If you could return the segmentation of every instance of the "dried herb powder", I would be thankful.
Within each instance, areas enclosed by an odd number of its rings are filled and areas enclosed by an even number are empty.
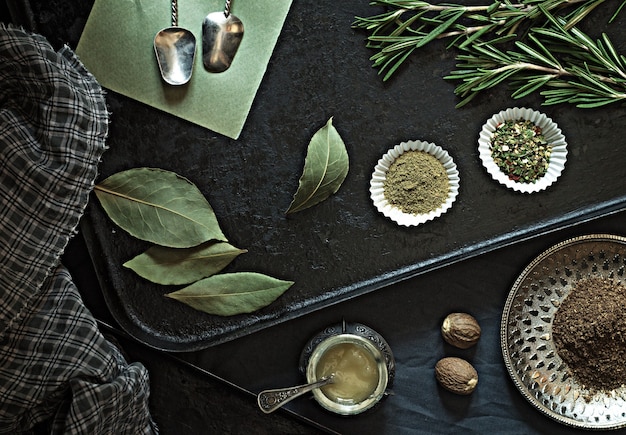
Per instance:
[[[389,167],[383,184],[384,196],[390,204],[409,214],[426,214],[437,209],[444,203],[448,196],[450,186],[446,170],[442,163],[434,156],[426,152],[413,150],[401,154]]]
[[[497,126],[491,138],[490,149],[492,157],[497,166],[512,180],[523,183],[533,183],[546,174],[548,168],[552,147],[543,136],[541,127],[528,120],[522,119],[518,120],[506,120]]]
[[[626,287],[619,281],[597,276],[582,279],[575,283],[555,314],[552,329],[553,340],[558,354],[567,365],[571,373],[583,386],[591,391],[610,391],[626,384]]]

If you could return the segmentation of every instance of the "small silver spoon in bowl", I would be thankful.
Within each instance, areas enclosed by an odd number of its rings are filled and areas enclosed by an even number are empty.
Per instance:
[[[177,0],[172,0],[171,6],[172,10],[171,18],[172,22],[172,26],[161,30],[157,33],[154,39],[154,48],[161,75],[164,81],[171,85],[182,85],[187,83],[191,77],[194,63],[196,47],[196,40],[194,35],[190,31],[178,26],[178,9]]]
[[[266,390],[259,393],[257,397],[257,404],[264,413],[268,414],[274,411],[290,401],[314,389],[323,387],[334,382],[334,375],[332,374],[329,376],[323,377],[312,383],[292,387]]]

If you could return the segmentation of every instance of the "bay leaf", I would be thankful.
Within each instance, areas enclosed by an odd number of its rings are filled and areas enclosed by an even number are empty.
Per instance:
[[[303,172],[299,181],[299,186],[286,214],[294,213],[303,210],[319,203],[338,191],[346,177],[349,169],[349,161],[345,144],[332,123],[332,116],[325,126],[318,130],[312,137],[307,150]]]
[[[294,284],[292,281],[284,281],[263,274],[252,272],[231,273],[217,274],[194,283],[180,290],[164,295],[188,305],[197,310],[215,315],[226,316],[253,312],[270,304]]]
[[[211,240],[227,241],[220,228],[212,207],[197,187],[187,179],[173,172],[152,168],[135,168],[112,175],[95,186],[95,193],[106,213],[115,224],[136,238],[166,247],[181,248],[192,247]]]
[[[149,281],[164,285],[179,285],[188,284],[218,273],[223,269],[239,255],[248,251],[233,246],[226,242],[206,242],[196,247],[188,248],[171,248],[160,246],[153,246],[141,254],[128,261],[123,265]]]

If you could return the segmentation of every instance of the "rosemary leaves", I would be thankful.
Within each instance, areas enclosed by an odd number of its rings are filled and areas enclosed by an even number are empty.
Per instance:
[[[545,175],[548,169],[552,147],[546,140],[540,127],[529,120],[519,119],[521,120],[507,120],[499,124],[493,134],[490,148],[493,160],[500,169],[513,181],[524,183],[533,183]]]
[[[591,12],[602,7],[614,7],[608,22],[613,21],[626,5],[626,0],[611,2],[607,0],[520,0],[514,3],[494,0],[483,5],[469,6],[450,3],[435,4],[419,0],[371,0],[369,5],[384,7],[383,12],[369,17],[356,17],[352,27],[368,32],[366,46],[376,51],[370,58],[386,82],[415,51],[436,40],[446,40],[449,47],[459,50],[456,68],[445,79],[459,81],[455,92],[461,99],[457,107],[465,105],[481,92],[508,80],[514,90],[511,97],[518,99],[538,91],[544,97],[544,105],[568,103],[584,108],[597,107],[616,102],[626,102],[626,57],[619,53],[607,34],[589,36],[577,27]]]

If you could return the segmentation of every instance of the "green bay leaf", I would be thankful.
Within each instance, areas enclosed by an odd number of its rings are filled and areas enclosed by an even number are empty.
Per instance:
[[[349,171],[349,161],[347,152],[344,142],[333,125],[331,117],[325,126],[316,132],[311,139],[307,151],[303,172],[299,181],[299,186],[289,207],[287,214],[298,212],[319,203],[338,191]]]
[[[104,210],[112,221],[121,228],[136,238],[166,247],[181,248],[192,247],[211,240],[226,241],[212,208],[198,188],[186,178],[169,171],[151,168],[136,168],[114,174],[95,186],[95,193]]]
[[[284,281],[263,274],[252,272],[239,272],[237,273],[227,273],[215,275],[196,282],[180,290],[164,295],[188,305],[197,310],[215,315],[226,316],[253,312],[270,304],[294,284],[292,281]]]
[[[238,256],[247,251],[233,246],[226,242],[208,242],[192,248],[171,248],[159,246],[154,246],[123,264],[142,277],[154,283],[165,285],[180,285],[189,284],[220,272],[224,268]]]

